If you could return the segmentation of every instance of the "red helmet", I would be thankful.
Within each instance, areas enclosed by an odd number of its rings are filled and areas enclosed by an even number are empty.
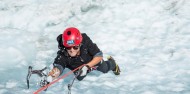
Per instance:
[[[71,27],[69,28],[68,28],[64,31],[62,35],[63,45],[66,47],[77,46],[81,43],[83,38],[82,37],[82,36],[80,32],[77,28]]]

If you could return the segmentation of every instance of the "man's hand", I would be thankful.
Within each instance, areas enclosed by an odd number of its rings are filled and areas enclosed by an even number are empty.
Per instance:
[[[82,67],[81,70],[80,76],[86,76],[89,71],[90,73],[91,69],[88,65],[86,65]]]
[[[40,86],[42,86],[42,87],[48,84],[58,77],[60,74],[60,70],[58,68],[54,67],[51,71],[50,69],[48,76],[46,78],[45,76],[43,77],[42,78],[40,82]]]
[[[51,76],[53,78],[48,78],[53,80],[56,79],[60,74],[60,70],[57,68],[55,67],[49,72],[48,77]]]

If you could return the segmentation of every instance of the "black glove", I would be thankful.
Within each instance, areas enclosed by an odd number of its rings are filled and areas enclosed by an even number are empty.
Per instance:
[[[40,86],[42,87],[45,86],[51,82],[53,81],[53,80],[52,76],[47,76],[49,77],[46,76],[42,77],[42,78],[40,82]]]
[[[85,78],[87,74],[88,73],[93,69],[91,68],[87,65],[83,66],[79,71],[79,74],[77,75],[78,74],[74,74],[76,75],[78,80],[81,81],[83,78],[84,80],[84,76]]]

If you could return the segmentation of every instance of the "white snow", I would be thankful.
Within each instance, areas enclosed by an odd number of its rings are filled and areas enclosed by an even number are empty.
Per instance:
[[[6,88],[12,88],[16,87],[18,83],[14,81],[10,81],[6,83]]]
[[[65,28],[72,26],[79,28],[81,32],[88,34],[104,53],[104,60],[109,55],[113,56],[121,68],[121,76],[116,76],[111,72],[105,74],[95,71],[91,73],[82,81],[75,81],[75,82],[72,88],[72,94],[190,94],[190,46],[189,44],[190,40],[190,2],[187,0],[79,0],[10,0],[0,0],[0,83],[0,94],[31,94],[40,87],[37,86],[39,79],[36,75],[31,77],[31,87],[28,91],[26,84],[27,69],[30,64],[35,69],[41,69],[51,64],[56,56],[57,49],[57,44],[56,37],[63,32]],[[58,93],[68,93],[67,85],[73,79],[73,75],[70,76],[51,86],[45,93],[49,94]],[[65,74],[70,70],[65,70]]]

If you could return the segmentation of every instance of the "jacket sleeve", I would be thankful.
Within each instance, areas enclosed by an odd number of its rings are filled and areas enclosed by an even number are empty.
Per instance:
[[[86,45],[88,53],[91,55],[95,57],[96,56],[103,56],[103,54],[95,43],[93,43],[91,39],[84,33],[83,36],[84,41],[84,45]]]
[[[61,74],[66,67],[66,60],[64,54],[63,56],[64,52],[63,50],[59,50],[57,53],[57,57],[55,59],[53,64],[55,68],[56,66],[61,72]]]

